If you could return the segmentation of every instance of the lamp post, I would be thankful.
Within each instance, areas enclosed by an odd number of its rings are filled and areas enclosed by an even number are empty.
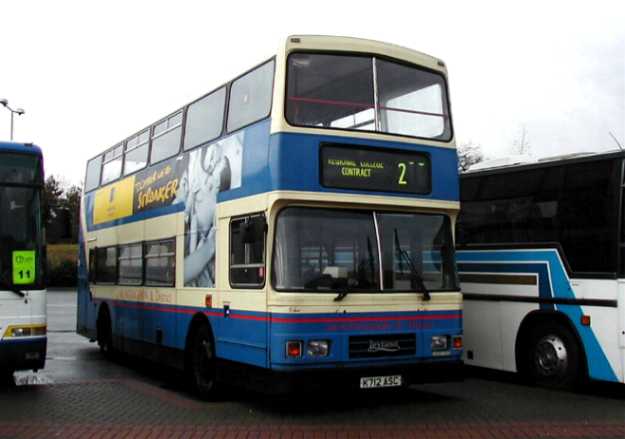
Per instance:
[[[14,123],[14,114],[21,115],[25,113],[24,109],[20,108],[18,108],[14,109],[10,107],[7,99],[0,99],[0,104],[1,104],[11,112],[10,133],[10,140],[13,141]]]

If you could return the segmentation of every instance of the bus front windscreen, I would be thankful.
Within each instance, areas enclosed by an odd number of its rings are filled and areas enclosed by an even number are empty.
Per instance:
[[[447,216],[436,214],[375,212],[369,211],[348,211],[317,208],[292,207],[282,210],[277,219],[273,260],[273,285],[279,291],[338,292],[395,292],[456,291],[457,287],[450,222]]]
[[[395,61],[369,56],[352,56],[335,54],[293,53],[288,58],[286,117],[289,123],[296,126],[368,131],[447,141],[452,137],[445,80],[442,74]]]
[[[36,156],[13,154],[5,154],[0,159],[0,289],[31,289],[42,285],[42,272],[41,268],[42,248],[41,199],[41,170],[40,159]]]

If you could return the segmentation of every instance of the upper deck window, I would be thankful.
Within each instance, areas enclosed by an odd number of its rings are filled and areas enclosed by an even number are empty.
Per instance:
[[[40,158],[34,155],[14,153],[3,153],[0,158],[0,184],[5,183],[9,183],[33,185],[42,183]]]
[[[231,132],[264,118],[268,116],[271,108],[273,76],[274,70],[274,61],[272,60],[255,69],[234,81],[231,87],[227,126],[227,131]]]
[[[90,191],[98,187],[100,181],[100,177],[102,168],[102,157],[101,155],[90,160],[87,165],[87,170],[85,184],[85,192]]]
[[[222,88],[189,105],[187,112],[185,133],[184,140],[184,149],[187,150],[216,138],[221,134],[223,124],[226,93],[226,87]]]
[[[447,100],[445,81],[442,75],[415,67],[373,57],[324,54],[296,53],[289,56],[286,113],[287,121],[293,125],[378,132],[447,141],[451,138],[451,128]]]
[[[182,117],[182,112],[180,111],[158,123],[153,127],[152,142],[152,146],[150,162],[155,163],[170,157],[178,153],[180,148]]]
[[[124,175],[127,175],[143,168],[147,165],[149,141],[149,130],[147,129],[142,132],[134,136],[127,140],[125,149],[124,166]]]
[[[101,184],[103,185],[116,179],[120,177],[122,168],[122,162],[123,146],[124,145],[120,144],[115,147],[104,154],[104,165],[102,171],[102,179]]]

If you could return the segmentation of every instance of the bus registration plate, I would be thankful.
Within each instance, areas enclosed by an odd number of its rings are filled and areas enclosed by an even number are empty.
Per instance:
[[[360,388],[363,389],[377,388],[392,387],[398,387],[402,385],[402,375],[391,375],[389,376],[385,376],[363,377],[360,378]]]

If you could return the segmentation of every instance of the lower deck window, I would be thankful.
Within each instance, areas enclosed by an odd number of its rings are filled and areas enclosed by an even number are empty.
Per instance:
[[[151,286],[175,286],[175,239],[168,239],[170,240],[157,241],[146,243],[144,248],[145,274],[145,284]]]
[[[104,248],[96,248],[96,283],[113,284],[117,282],[117,247],[108,247]]]
[[[141,285],[143,282],[143,249],[141,244],[119,246],[119,276],[118,283],[124,285]]]
[[[266,223],[264,214],[259,214],[231,220],[230,227],[230,282],[233,287],[258,287],[264,285],[265,273],[265,227]]]

